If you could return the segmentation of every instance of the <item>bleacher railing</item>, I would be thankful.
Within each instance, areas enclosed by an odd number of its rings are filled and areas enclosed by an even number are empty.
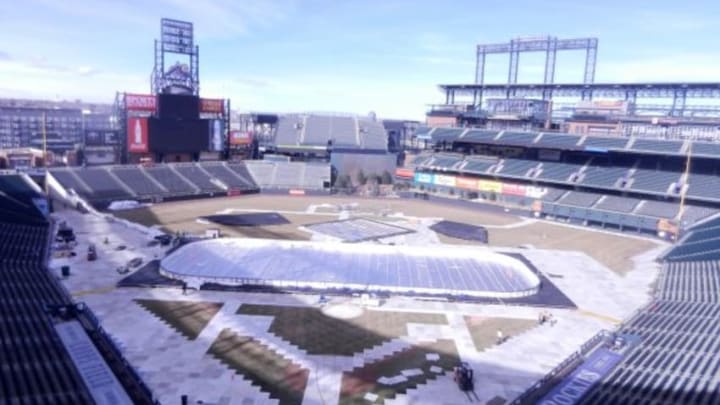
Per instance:
[[[133,395],[129,390],[128,393],[138,403],[159,405],[161,403],[154,396],[150,389],[141,378],[133,366],[129,363],[115,343],[111,336],[106,333],[102,327],[100,321],[87,305],[82,305],[83,309],[77,313],[77,319],[86,331],[88,335],[101,353],[106,362],[110,367],[121,382],[122,386],[127,389],[129,384],[133,391],[140,393],[140,397]],[[48,240],[46,246],[46,252],[43,263],[48,263],[51,252],[52,243],[55,232],[55,224],[53,220],[48,227]],[[51,274],[49,278],[53,282],[55,287],[73,304],[81,304],[73,301],[71,294],[64,284],[59,281],[58,278]],[[123,373],[126,377],[130,377],[130,380],[123,378]],[[111,359],[106,358],[108,354],[112,355]],[[45,267],[45,271],[50,272],[49,268]],[[109,350],[101,350],[104,348]]]
[[[580,360],[601,342],[608,339],[612,336],[612,332],[605,330],[601,330],[587,341],[577,350],[555,367],[548,373],[510,403],[512,405],[529,405],[531,402],[526,402],[538,394],[543,390],[550,388],[550,384],[557,376],[562,374],[572,364]]]

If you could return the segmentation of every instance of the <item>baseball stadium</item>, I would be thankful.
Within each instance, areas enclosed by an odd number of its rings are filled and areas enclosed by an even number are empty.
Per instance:
[[[522,37],[505,44],[478,44],[474,83],[439,85],[446,103],[429,107],[425,123],[340,113],[236,113],[228,99],[203,99],[199,89],[199,51],[192,22],[162,18],[148,95],[118,91],[110,110],[112,129],[85,129],[81,147],[63,152],[62,136],[43,126],[41,147],[0,150],[0,368],[0,402],[10,404],[240,404],[244,405],[373,404],[720,404],[720,148],[717,117],[687,118],[711,108],[691,103],[691,99],[720,98],[720,83],[594,83],[598,38]],[[584,51],[585,69],[582,84],[553,84],[557,51]],[[544,83],[517,84],[519,53],[542,52],[547,57]],[[486,54],[510,53],[509,83],[485,84]],[[190,63],[165,66],[167,51],[186,55]],[[642,100],[668,98],[673,102],[663,106]],[[553,98],[579,97],[573,106]],[[663,119],[646,112],[667,109]]]

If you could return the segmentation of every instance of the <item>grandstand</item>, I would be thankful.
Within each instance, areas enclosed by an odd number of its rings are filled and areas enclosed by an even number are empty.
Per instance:
[[[0,176],[0,296],[0,310],[3,314],[0,331],[0,356],[3,360],[0,375],[0,397],[5,403],[24,404],[93,404],[107,401],[120,404],[151,404],[153,400],[148,390],[121,356],[119,351],[100,328],[89,309],[77,307],[70,296],[46,267],[53,225],[49,222],[46,209],[40,204],[45,198],[36,184],[27,175],[5,174]],[[68,341],[67,330],[72,330],[73,342]]]
[[[666,404],[688,403],[699,404],[714,404],[720,400],[720,390],[715,381],[720,369],[720,358],[717,354],[720,349],[720,337],[717,320],[720,315],[718,279],[720,268],[720,252],[717,248],[718,228],[719,221],[716,217],[691,228],[686,236],[666,254],[659,285],[655,294],[655,299],[636,315],[622,325],[617,334],[640,337],[639,343],[631,349],[625,359],[582,400],[582,404],[628,403],[636,402]]]
[[[134,200],[143,201],[220,194],[257,191],[258,187],[243,163],[207,162],[198,163],[178,163],[158,165],[147,167],[136,165],[114,166],[103,166],[88,168],[60,168],[49,170],[52,177],[66,189],[71,189],[90,202],[100,205],[119,200]]]
[[[381,122],[366,117],[313,114],[292,114],[279,116],[275,134],[274,147],[280,152],[295,153],[305,151],[324,151],[328,148],[344,150],[388,151],[388,138],[387,133]]]

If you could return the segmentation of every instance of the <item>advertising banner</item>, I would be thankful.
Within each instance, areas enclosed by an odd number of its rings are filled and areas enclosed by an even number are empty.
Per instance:
[[[573,404],[579,403],[583,396],[588,392],[606,376],[622,359],[622,355],[616,353],[604,348],[601,348],[592,353],[589,357],[568,376],[565,378],[538,402],[540,405]]]
[[[225,149],[224,124],[223,120],[209,120],[210,129],[209,130],[209,150],[215,152],[221,152]]]
[[[452,176],[436,174],[434,178],[434,184],[437,185],[451,187],[455,187],[456,183],[455,178],[455,176]]]
[[[397,168],[395,172],[395,176],[402,178],[413,178],[414,176],[414,172],[412,169],[402,168]]]
[[[125,106],[128,111],[145,111],[156,112],[156,97],[152,95],[128,94],[125,95]]]
[[[199,111],[202,113],[215,113],[222,114],[224,111],[224,100],[220,99],[208,99],[200,98],[200,106]]]
[[[542,187],[530,186],[526,186],[525,189],[525,194],[527,197],[536,198],[538,199],[543,197],[546,192],[546,189]]]
[[[502,184],[501,182],[485,180],[479,180],[478,183],[478,190],[483,191],[489,192],[502,193]]]
[[[415,173],[415,182],[421,183],[432,184],[434,180],[434,175],[429,173]]]
[[[116,145],[120,143],[120,140],[119,131],[113,130],[109,131],[103,131],[103,136],[104,144],[107,145]]]
[[[520,196],[526,196],[526,186],[524,185],[504,183],[502,185],[502,194]]]
[[[103,137],[101,132],[96,130],[85,130],[85,145],[96,146],[105,144]]]
[[[128,117],[127,133],[127,151],[133,153],[144,153],[148,152],[148,122],[147,118],[133,117]]]
[[[477,190],[478,188],[478,181],[479,180],[470,178],[462,177],[457,177],[456,180],[456,186],[460,188],[471,190]]]
[[[230,136],[230,145],[249,145],[252,141],[250,134],[250,132],[244,131],[231,131]]]

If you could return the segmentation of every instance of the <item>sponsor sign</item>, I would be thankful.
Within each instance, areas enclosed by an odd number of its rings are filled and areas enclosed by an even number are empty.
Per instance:
[[[421,183],[432,184],[434,180],[434,175],[430,173],[415,173],[415,174],[414,178],[415,182]]]
[[[250,132],[242,131],[231,131],[230,136],[230,145],[245,145],[250,144],[252,140]]]
[[[557,386],[537,403],[541,405],[570,405],[578,403],[583,396],[588,392],[606,375],[613,369],[622,358],[620,354],[611,351],[607,349],[602,348],[597,350],[581,365]]]
[[[525,194],[527,197],[536,198],[541,198],[547,191],[547,189],[545,188],[533,186],[525,186]]]
[[[526,196],[526,186],[517,184],[502,183],[502,193],[508,195],[522,196]]]
[[[289,192],[290,195],[299,196],[305,195],[305,190],[301,189],[290,189]]]
[[[148,123],[147,118],[133,117],[128,117],[127,134],[127,151],[133,153],[144,153],[148,152]]]
[[[216,152],[220,152],[225,149],[224,124],[223,120],[209,120],[209,138],[210,138],[208,143],[210,151]]]
[[[395,172],[396,177],[407,178],[413,178],[414,176],[414,172],[412,169],[402,168],[397,168]]]
[[[456,183],[455,178],[455,176],[452,176],[436,174],[434,177],[434,183],[435,185],[451,187],[455,187]]]
[[[103,138],[105,145],[115,145],[119,144],[119,136],[118,131],[104,131],[103,134]]]
[[[479,180],[470,178],[462,177],[457,177],[456,180],[456,186],[460,188],[472,190],[477,190],[478,188],[478,181]]]
[[[128,111],[145,111],[156,112],[156,97],[152,95],[128,94],[125,95],[125,106]]]
[[[222,114],[224,111],[224,100],[220,99],[208,99],[202,98],[198,101],[200,102],[200,107],[199,109],[201,113],[217,113]]]
[[[483,191],[489,192],[502,193],[502,182],[483,180],[478,180],[478,190]]]

